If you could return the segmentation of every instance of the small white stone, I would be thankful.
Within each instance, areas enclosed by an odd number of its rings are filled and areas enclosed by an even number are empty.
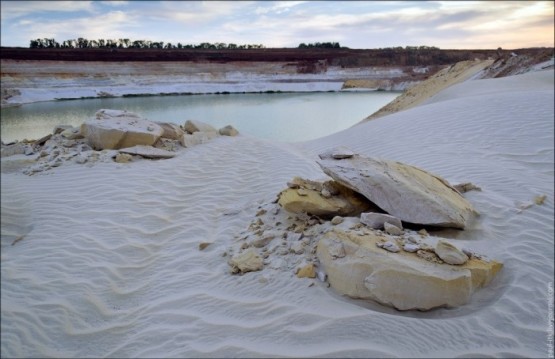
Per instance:
[[[416,244],[412,243],[405,243],[403,247],[403,250],[407,252],[413,253],[418,251],[420,248],[420,246]]]
[[[392,224],[385,222],[384,225],[384,229],[387,234],[398,236],[402,235],[403,233],[402,229]]]
[[[340,216],[336,216],[332,218],[331,222],[333,225],[337,225],[343,222],[344,220],[344,218]]]
[[[305,189],[301,188],[300,188],[298,189],[297,190],[297,194],[300,196],[307,196],[308,194],[308,193]]]
[[[353,157],[355,154],[353,151],[348,148],[344,146],[340,146],[333,149],[331,154],[334,159],[344,159]]]
[[[394,243],[390,241],[386,241],[386,242],[381,244],[377,244],[379,247],[384,249],[390,252],[396,253],[400,251],[400,249],[397,244]]]
[[[370,228],[376,229],[380,229],[384,228],[384,224],[387,223],[391,224],[397,227],[403,229],[401,220],[393,216],[387,214],[371,212],[366,213],[362,213],[360,217],[360,222]]]
[[[415,244],[419,243],[418,242],[418,239],[413,236],[408,236],[407,240]]]
[[[304,248],[305,246],[303,242],[295,242],[291,247],[291,251],[294,253],[299,255],[304,253]]]
[[[467,255],[460,250],[449,242],[443,240],[439,240],[435,248],[435,252],[438,256],[440,258],[445,262],[449,264],[456,265],[461,265],[465,263],[469,259]]]

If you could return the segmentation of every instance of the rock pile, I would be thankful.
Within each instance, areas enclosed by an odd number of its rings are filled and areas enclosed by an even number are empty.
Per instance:
[[[367,299],[402,310],[428,310],[439,307],[456,307],[467,303],[476,290],[487,285],[502,268],[502,264],[466,249],[460,249],[446,239],[430,236],[425,229],[417,231],[404,228],[403,223],[424,226],[449,226],[462,229],[476,212],[454,187],[441,178],[414,167],[395,162],[365,158],[345,148],[338,148],[321,155],[320,165],[334,180],[321,182],[295,177],[279,195],[276,203],[261,206],[247,230],[238,235],[229,251],[231,255],[229,262],[233,274],[266,269],[292,271],[300,278],[317,278],[340,293],[355,298]],[[466,184],[459,187],[462,192],[475,186]],[[253,265],[238,266],[247,258]]]
[[[182,126],[173,123],[149,121],[132,112],[116,110],[102,109],[96,112],[95,117],[84,122],[81,126],[76,128],[66,125],[59,125],[54,128],[53,133],[35,141],[24,141],[7,144],[2,143],[1,154],[2,158],[19,155],[24,155],[28,158],[12,158],[3,162],[3,168],[8,167],[14,168],[25,167],[23,173],[30,175],[46,171],[70,161],[75,163],[92,165],[96,162],[114,161],[120,163],[126,163],[141,159],[166,159],[174,157],[180,149],[204,143],[218,136],[238,136],[238,131],[231,126],[227,126],[219,130],[199,121],[188,121]]]

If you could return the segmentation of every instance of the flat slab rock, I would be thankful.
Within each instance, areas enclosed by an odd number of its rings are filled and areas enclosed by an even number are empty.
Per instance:
[[[318,244],[317,255],[332,288],[342,294],[354,298],[372,300],[384,305],[393,307],[400,310],[428,310],[440,307],[457,307],[468,303],[476,290],[489,284],[502,267],[501,263],[473,257],[460,266],[430,261],[407,249],[393,253],[382,246],[392,241],[385,236],[374,233],[363,235],[335,228],[325,234]],[[434,256],[432,252],[425,252]]]
[[[157,159],[166,159],[175,157],[176,153],[174,152],[168,151],[161,149],[156,148],[151,146],[138,145],[136,146],[120,149],[119,152],[134,155],[139,155],[146,158]]]
[[[117,149],[135,146],[136,145],[151,145],[155,144],[164,132],[161,126],[155,123],[142,118],[138,115],[132,112],[104,109],[97,111],[94,119],[87,120],[81,125],[80,132],[87,140],[90,145],[97,150],[110,149]]]
[[[335,159],[330,153],[320,154],[321,161],[317,161],[325,173],[341,184],[361,194],[389,214],[398,218],[403,221],[416,224],[464,229],[468,221],[478,213],[467,200],[444,179],[418,168],[398,162],[355,155],[349,158]]]

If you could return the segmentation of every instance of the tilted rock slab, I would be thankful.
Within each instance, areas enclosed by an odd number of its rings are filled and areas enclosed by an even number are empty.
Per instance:
[[[97,150],[110,149],[118,149],[140,145],[144,145],[151,146],[155,144],[164,132],[161,126],[155,123],[142,118],[138,115],[132,112],[113,110],[99,110],[96,114],[94,119],[85,121],[81,126],[80,132],[87,140],[90,146]]]
[[[468,221],[479,213],[446,180],[418,168],[398,162],[371,158],[356,155],[350,158],[340,159],[335,159],[329,155],[324,154],[318,163],[325,173],[341,184],[363,195],[387,213],[400,219],[405,222],[417,224],[464,229]]]
[[[425,260],[416,254],[405,251],[394,253],[378,247],[377,244],[383,243],[388,239],[373,232],[364,236],[334,228],[321,239],[317,248],[317,255],[332,288],[341,294],[354,298],[371,300],[401,310],[428,310],[439,307],[458,307],[469,302],[474,291],[489,284],[502,267],[501,263],[494,261],[487,261],[473,257],[462,265],[440,264]]]
[[[174,152],[168,151],[150,146],[137,145],[132,147],[124,148],[119,150],[120,153],[124,153],[132,155],[138,155],[146,158],[157,159],[166,159],[175,157],[176,153]]]

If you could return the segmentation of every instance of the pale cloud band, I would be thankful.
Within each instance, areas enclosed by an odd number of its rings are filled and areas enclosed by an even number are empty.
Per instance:
[[[554,3],[550,1],[509,1],[505,2],[477,1],[409,1],[405,2],[353,1],[237,1],[175,1],[9,1],[1,3],[2,22],[1,27],[1,45],[27,47],[31,38],[55,38],[59,41],[80,37],[91,39],[130,38],[188,44],[207,42],[219,42],[243,44],[263,44],[269,47],[295,47],[300,43],[333,41],[352,48],[370,48],[425,45],[443,48],[493,48],[554,47]]]

